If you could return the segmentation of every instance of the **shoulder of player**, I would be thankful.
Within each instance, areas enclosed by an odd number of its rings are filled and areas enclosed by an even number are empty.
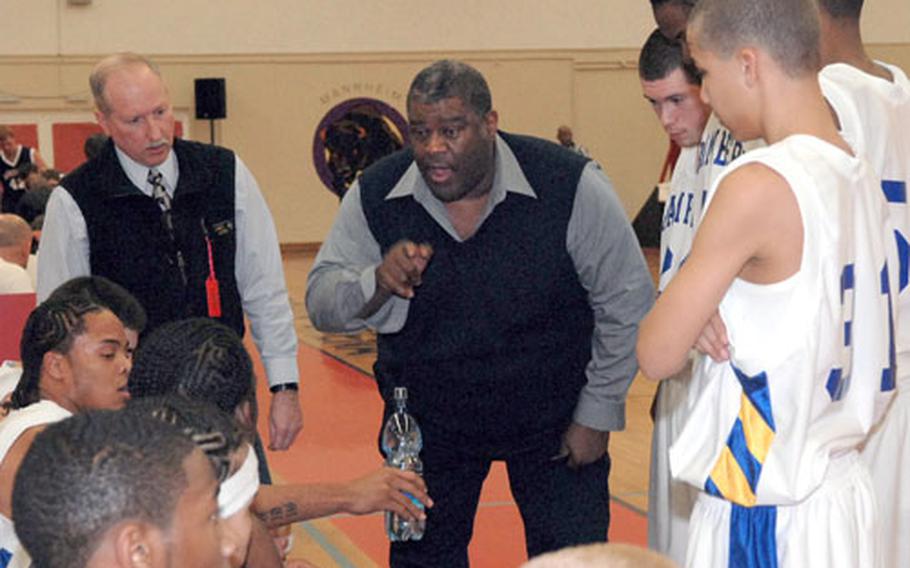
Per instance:
[[[756,208],[761,209],[778,205],[781,200],[792,200],[792,193],[790,185],[784,177],[774,169],[760,162],[750,162],[737,168],[722,179],[717,189],[715,200],[717,204],[726,207],[743,208],[748,211],[755,212]]]

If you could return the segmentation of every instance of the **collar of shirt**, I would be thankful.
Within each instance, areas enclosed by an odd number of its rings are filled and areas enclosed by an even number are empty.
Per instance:
[[[480,221],[481,226],[495,207],[504,200],[509,192],[531,197],[536,199],[536,194],[522,171],[514,154],[502,138],[497,134],[495,150],[494,178],[489,201],[485,212]],[[462,241],[448,217],[444,203],[435,197],[423,178],[415,161],[385,198],[388,200],[406,197],[411,197],[419,203],[444,230],[456,241]]]
[[[162,182],[168,194],[173,198],[179,174],[178,163],[173,148],[169,153],[165,161],[154,168],[136,162],[115,145],[116,154],[120,164],[130,181],[144,194],[150,196],[152,195],[152,189],[148,182],[148,174],[150,169],[155,169],[162,174]]]

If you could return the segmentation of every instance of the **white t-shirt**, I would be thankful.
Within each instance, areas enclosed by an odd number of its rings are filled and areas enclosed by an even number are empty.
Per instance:
[[[26,270],[20,266],[0,259],[0,294],[34,293],[34,290],[32,282]]]

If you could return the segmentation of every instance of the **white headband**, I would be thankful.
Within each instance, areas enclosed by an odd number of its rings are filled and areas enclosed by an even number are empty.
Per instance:
[[[254,449],[248,445],[247,456],[240,468],[231,476],[221,483],[218,496],[219,516],[224,519],[229,517],[249,506],[258,491],[259,485],[258,461]]]

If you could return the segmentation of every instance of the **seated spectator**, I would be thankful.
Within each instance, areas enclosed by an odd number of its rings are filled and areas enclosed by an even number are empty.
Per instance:
[[[194,318],[166,323],[146,337],[137,353],[129,382],[129,390],[134,398],[162,395],[175,392],[193,399],[210,401],[226,412],[232,413],[251,431],[255,426],[254,380],[251,360],[239,337],[227,327],[207,318]],[[388,510],[412,519],[425,515],[404,493],[410,493],[427,506],[432,506],[422,479],[414,473],[382,467],[367,476],[344,483],[332,483],[260,487],[251,509],[270,528],[337,513],[364,514]]]
[[[99,155],[110,137],[103,133],[96,133],[91,135],[85,140],[83,148],[86,160],[90,160]]]
[[[220,524],[216,522],[218,483],[203,452],[174,427],[139,412],[87,412],[50,426],[35,439],[23,462],[12,493],[12,508],[17,530],[37,566],[48,568],[129,568],[140,566],[221,567],[232,551],[220,533]]]
[[[33,310],[26,323],[21,340],[22,375],[6,406],[13,410],[0,424],[0,546],[14,558],[22,552],[9,516],[14,477],[26,452],[37,434],[46,425],[63,419],[79,411],[95,409],[115,409],[124,406],[129,396],[126,389],[131,360],[124,326],[112,312],[101,305],[75,297],[48,300]]]
[[[41,174],[47,186],[52,188],[58,186],[63,176],[58,170],[52,168],[48,168],[43,170]]]
[[[31,225],[36,217],[44,214],[53,187],[45,177],[45,172],[41,172],[35,164],[30,163],[21,165],[19,170],[25,181],[26,188],[24,193],[19,199],[15,213],[20,216]]]
[[[35,163],[22,163],[18,168],[18,176],[24,181],[26,190],[30,190],[37,189],[45,185],[45,180],[39,167]]]
[[[28,264],[32,240],[32,233],[28,224],[18,216],[13,214],[0,214],[0,294],[23,293],[34,292],[34,287],[26,269]]]

